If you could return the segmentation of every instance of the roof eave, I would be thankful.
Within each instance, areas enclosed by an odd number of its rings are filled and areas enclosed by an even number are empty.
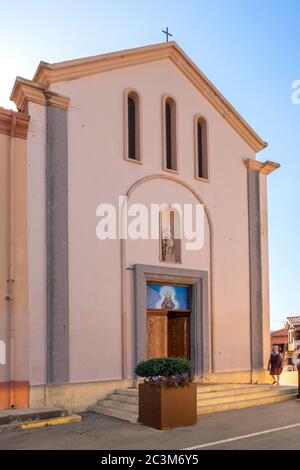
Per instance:
[[[224,118],[248,144],[253,150],[257,153],[267,147],[267,143],[261,138],[201,71],[197,66],[185,53],[176,42],[172,41],[167,43],[162,43],[99,55],[50,64],[41,60],[34,76],[33,81],[43,84],[47,89],[52,83],[71,80],[98,73],[115,69],[163,59],[168,58],[177,66],[206,98],[219,112]]]

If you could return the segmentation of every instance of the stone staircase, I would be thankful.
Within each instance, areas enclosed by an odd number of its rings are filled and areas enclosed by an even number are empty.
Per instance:
[[[207,385],[198,385],[197,390],[197,414],[205,414],[235,409],[275,403],[296,398],[298,388],[289,386],[256,385],[242,384],[211,384]],[[138,422],[138,392],[137,388],[117,389],[105,398],[101,400],[94,406],[90,407],[90,411],[97,413],[106,415],[134,423]]]
[[[226,385],[202,386],[198,386],[197,391],[197,414],[204,414],[235,409],[238,409],[274,403],[294,399],[297,395],[297,389],[294,387],[285,386],[259,385],[237,384],[224,384]]]
[[[104,399],[99,401],[96,405],[89,408],[89,410],[93,412],[110,416],[128,421],[134,423],[138,421],[138,388],[128,388],[126,389],[118,389],[109,395]]]

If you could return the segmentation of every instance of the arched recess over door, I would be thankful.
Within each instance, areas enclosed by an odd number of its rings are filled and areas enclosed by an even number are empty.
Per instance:
[[[145,184],[154,180],[167,180],[185,187],[196,199],[201,204],[203,204],[209,227],[210,255],[209,267],[210,265],[209,280],[210,287],[209,291],[210,311],[210,372],[214,372],[214,352],[215,348],[214,343],[214,301],[213,297],[214,285],[214,273],[213,269],[214,251],[214,239],[212,219],[209,211],[201,196],[196,192],[194,188],[184,181],[172,175],[158,175],[150,175],[143,178],[134,183],[128,190],[126,194],[128,204],[130,199],[130,198],[136,189]],[[128,331],[127,292],[126,275],[127,271],[126,246],[126,239],[122,238],[120,241],[121,247],[121,295],[122,309],[121,313],[122,329],[122,373],[123,379],[128,379]],[[122,212],[125,208],[125,204],[123,203],[121,210]],[[123,214],[120,215],[123,219]]]

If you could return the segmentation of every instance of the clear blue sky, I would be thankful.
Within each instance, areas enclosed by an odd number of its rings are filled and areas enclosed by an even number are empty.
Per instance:
[[[167,24],[176,41],[270,146],[257,156],[262,160],[271,160],[281,163],[282,169],[269,176],[269,218],[271,325],[273,329],[280,328],[286,315],[300,315],[300,220],[299,213],[300,191],[300,163],[299,159],[300,121],[300,107],[291,103],[291,83],[300,77],[300,0],[163,0],[128,0],[69,0],[11,1],[1,1],[0,56],[0,106],[10,106],[9,96],[16,74],[31,79],[40,60],[53,62],[160,42],[164,39],[161,31]]]

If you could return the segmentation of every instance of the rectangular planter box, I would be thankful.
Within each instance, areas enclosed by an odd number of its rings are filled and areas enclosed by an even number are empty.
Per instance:
[[[144,425],[159,429],[167,429],[197,424],[197,387],[195,382],[188,386],[175,388],[169,387],[162,387],[143,383],[139,385],[139,422]]]

